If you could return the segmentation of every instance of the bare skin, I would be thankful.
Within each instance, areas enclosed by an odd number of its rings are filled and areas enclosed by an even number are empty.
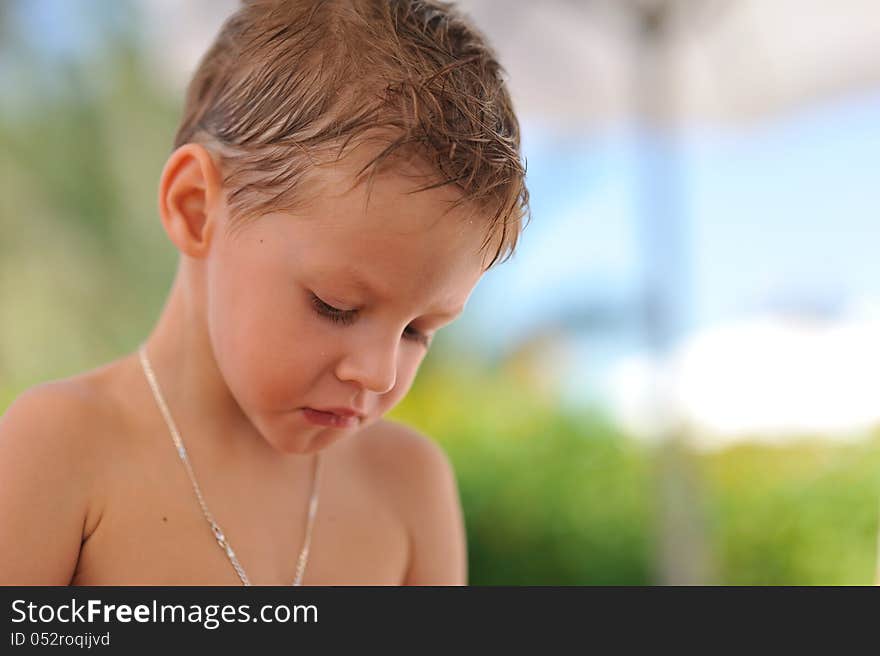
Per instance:
[[[304,585],[459,585],[467,582],[464,528],[454,475],[440,447],[411,428],[381,418],[408,392],[432,334],[458,316],[484,270],[480,225],[459,208],[442,216],[455,192],[442,188],[407,195],[413,179],[391,173],[378,176],[367,205],[365,185],[345,185],[368,152],[356,153],[315,178],[321,192],[300,214],[266,216],[231,237],[227,233],[228,212],[215,162],[205,148],[189,143],[170,156],[160,182],[159,203],[163,225],[182,256],[178,273],[159,321],[145,343],[161,388],[185,443],[202,492],[254,585],[291,584],[304,535],[313,461],[320,454],[322,465],[319,506]],[[0,419],[0,584],[238,585],[239,579],[210,532],[134,352],[96,370],[27,390]],[[365,414],[353,428],[316,426],[305,419],[302,407],[349,406]],[[336,323],[316,311],[314,296],[325,305],[356,313],[351,321]],[[369,290],[354,285],[353,275],[365,279]]]

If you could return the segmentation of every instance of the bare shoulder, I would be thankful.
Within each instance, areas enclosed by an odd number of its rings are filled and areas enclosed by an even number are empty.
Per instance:
[[[67,378],[46,382],[25,390],[0,417],[0,436],[7,441],[22,442],[21,447],[37,448],[41,446],[50,447],[61,456],[91,455],[91,449],[105,432],[105,428],[120,416],[112,391],[110,366]]]
[[[72,455],[78,452],[89,432],[78,433],[77,429],[102,411],[96,392],[91,386],[79,379],[66,379],[43,383],[28,389],[18,396],[0,418],[0,438],[7,447],[12,440],[21,448],[50,447],[59,454]]]
[[[447,473],[451,472],[450,462],[445,452],[437,442],[411,426],[388,419],[382,419],[366,429],[365,434],[361,436],[360,448],[364,450],[370,464],[381,469],[383,474],[392,476],[417,477],[427,474]]]
[[[37,385],[23,392],[0,417],[0,508],[0,552],[6,554],[0,566],[0,583],[52,584],[68,584],[74,571],[81,543],[93,528],[97,520],[93,500],[94,484],[101,454],[102,423],[108,421],[109,410],[98,386],[88,377],[76,377]]]
[[[420,495],[434,495],[440,490],[448,490],[450,484],[454,484],[454,472],[447,454],[435,440],[412,427],[392,420],[382,419],[366,429],[358,441],[356,457],[369,479],[392,499],[393,503],[405,512],[409,505],[421,503]]]
[[[464,528],[460,500],[454,470],[446,453],[436,441],[407,425],[389,420],[380,420],[360,436],[358,457],[369,470],[369,476],[381,490],[407,526],[412,550],[407,579],[407,584],[422,585],[464,585],[466,578],[466,553]]]

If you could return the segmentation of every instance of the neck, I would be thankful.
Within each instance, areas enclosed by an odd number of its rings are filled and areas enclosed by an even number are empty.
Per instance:
[[[217,366],[207,328],[200,273],[182,261],[159,320],[145,343],[148,357],[156,376],[162,394],[186,446],[208,450],[218,457],[240,459],[278,460],[280,456],[265,441],[242,410],[230,392]]]

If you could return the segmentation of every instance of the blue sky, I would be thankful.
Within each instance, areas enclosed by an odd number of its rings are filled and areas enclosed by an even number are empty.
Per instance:
[[[877,90],[735,129],[695,127],[677,144],[680,174],[676,179],[678,217],[684,227],[681,244],[685,277],[675,289],[682,307],[682,334],[765,311],[819,312],[831,315],[864,298],[880,298],[880,259],[877,255],[880,194],[880,94]],[[492,348],[503,348],[539,323],[575,304],[632,304],[639,287],[645,246],[637,192],[639,148],[654,148],[628,130],[575,141],[547,133],[524,121],[524,141],[534,218],[524,233],[518,254],[482,280],[467,310],[471,327]],[[613,334],[587,334],[578,339],[575,359],[583,359],[585,373],[571,386],[594,387],[607,365],[640,346],[630,331]]]
[[[831,105],[822,106],[739,134],[700,134],[691,145],[689,209],[696,271],[695,298],[698,325],[722,320],[776,301],[800,297],[827,305],[863,296],[880,296],[880,260],[877,256],[880,158],[880,91]]]

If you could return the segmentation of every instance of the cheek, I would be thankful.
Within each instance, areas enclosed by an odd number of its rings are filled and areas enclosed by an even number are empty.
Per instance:
[[[279,284],[258,271],[250,271],[245,267],[234,269],[230,266],[222,269],[218,266],[210,280],[207,311],[209,333],[218,366],[232,394],[246,412],[285,411],[290,404],[303,400],[302,395],[313,383],[332,346],[329,331],[322,331],[299,301],[289,293],[285,296]],[[236,276],[226,273],[235,270]]]

